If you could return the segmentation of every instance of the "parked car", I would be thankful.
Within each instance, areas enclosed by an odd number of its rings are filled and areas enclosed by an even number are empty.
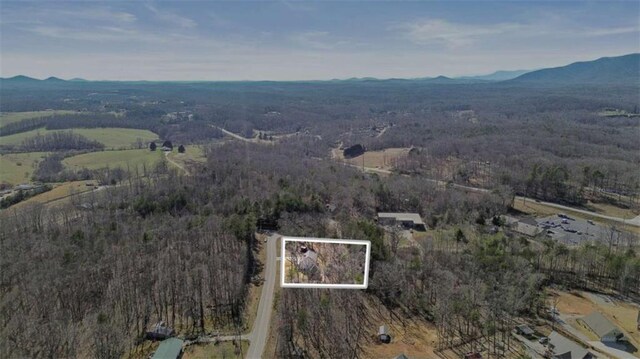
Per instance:
[[[538,339],[538,342],[541,344],[546,345],[548,343],[549,339],[548,337],[542,337]]]

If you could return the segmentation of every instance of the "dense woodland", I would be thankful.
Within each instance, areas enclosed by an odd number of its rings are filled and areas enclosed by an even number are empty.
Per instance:
[[[282,292],[278,305],[278,355],[287,357],[303,350],[313,357],[355,357],[360,352],[365,328],[364,303],[373,295],[385,306],[406,310],[406,315],[419,316],[437,325],[442,347],[462,341],[501,338],[516,318],[537,315],[544,305],[543,285],[553,282],[593,289],[615,289],[636,299],[640,294],[640,261],[637,256],[637,239],[630,237],[615,247],[595,246],[571,249],[552,243],[541,251],[527,241],[499,234],[485,234],[477,218],[489,218],[506,212],[509,204],[498,194],[471,196],[464,192],[429,185],[414,178],[395,176],[388,180],[347,167],[300,154],[309,143],[302,140],[287,147],[234,143],[209,148],[208,161],[191,177],[180,176],[165,166],[131,176],[120,185],[90,195],[88,208],[76,202],[65,209],[48,210],[39,206],[4,213],[1,226],[2,298],[0,309],[5,320],[1,332],[5,357],[85,356],[114,357],[136,349],[136,342],[150,325],[162,320],[186,334],[244,327],[242,320],[247,285],[260,264],[254,259],[256,219],[267,217],[278,221],[281,234],[336,236],[335,228],[328,225],[330,218],[338,222],[341,237],[372,240],[371,284],[367,292],[322,290]],[[447,229],[421,250],[401,251],[385,242],[383,232],[372,220],[377,210],[420,211],[436,228]],[[333,213],[326,209],[327,202],[337,206]],[[50,335],[38,335],[44,328]],[[461,225],[461,232],[450,231]]]
[[[520,195],[580,205],[591,199],[620,202],[627,206],[637,206],[640,183],[637,168],[640,163],[640,117],[604,117],[599,114],[604,108],[616,108],[632,113],[638,108],[637,88],[632,85],[558,85],[502,83],[439,84],[401,80],[371,81],[304,82],[278,83],[267,82],[197,83],[188,84],[86,83],[4,84],[3,111],[31,110],[53,108],[78,110],[84,113],[45,117],[8,124],[0,128],[0,137],[38,128],[63,129],[93,127],[126,127],[152,130],[162,138],[181,143],[201,143],[222,137],[219,127],[246,137],[253,137],[255,133],[282,134],[297,133],[316,137],[320,140],[307,150],[327,158],[330,148],[362,144],[369,150],[397,147],[414,147],[421,149],[415,157],[397,165],[404,172],[424,174],[464,184],[475,184],[473,178],[486,177],[481,186],[507,185]],[[442,172],[443,161],[455,161],[456,169]],[[372,136],[371,128],[387,128],[382,136]],[[166,116],[186,112],[194,116]],[[489,164],[486,168],[478,168],[477,162]],[[4,148],[10,151],[25,151],[18,148]],[[67,144],[62,147],[87,147]]]
[[[572,248],[552,241],[537,242],[503,231],[498,216],[508,212],[516,194],[558,202],[581,205],[592,199],[627,207],[637,206],[640,187],[640,117],[600,117],[603,107],[634,112],[638,105],[637,85],[552,86],[513,84],[432,84],[411,80],[275,83],[88,83],[2,84],[2,111],[68,109],[82,112],[7,123],[0,130],[0,138],[38,128],[65,130],[58,134],[27,138],[21,147],[0,146],[1,152],[54,151],[39,163],[33,179],[45,182],[92,179],[107,186],[59,207],[29,205],[0,211],[0,357],[121,357],[129,353],[143,355],[139,345],[150,326],[162,320],[184,336],[215,332],[238,333],[246,329],[247,293],[251,280],[264,265],[254,256],[262,244],[255,237],[257,223],[275,223],[282,235],[367,239],[372,242],[370,284],[366,291],[282,290],[276,306],[277,342],[271,354],[278,357],[360,357],[371,335],[366,313],[375,305],[436,325],[439,349],[462,345],[470,350],[483,345],[497,358],[510,348],[509,331],[518,320],[544,316],[545,288],[553,284],[589,290],[612,291],[635,301],[640,301],[640,263],[638,238],[631,233]],[[64,168],[62,158],[101,146],[66,130],[114,126],[152,130],[164,141],[206,145],[206,163],[191,165],[189,177],[162,162],[155,167],[72,171]],[[330,149],[359,144],[370,150],[409,146],[417,149],[396,164],[398,175],[380,176],[328,160]],[[415,248],[402,248],[374,222],[377,211],[420,213],[433,232]],[[216,141],[224,136],[219,127],[243,136],[299,134],[273,144]],[[438,185],[424,178],[488,188],[489,192],[467,192],[458,187]],[[194,116],[168,116],[185,111]]]

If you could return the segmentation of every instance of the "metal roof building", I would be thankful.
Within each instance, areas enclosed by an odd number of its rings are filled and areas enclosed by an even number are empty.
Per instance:
[[[601,341],[607,341],[614,342],[623,339],[624,335],[616,326],[599,312],[592,312],[592,313],[582,319],[582,320],[589,328],[592,331],[599,337]]]
[[[179,339],[175,338],[170,338],[161,342],[157,350],[153,353],[152,359],[176,359],[181,357],[182,351],[183,341]]]
[[[551,353],[551,357],[555,359],[579,359],[592,358],[592,356],[587,349],[572,341],[558,333],[554,331],[549,335],[549,349]]]

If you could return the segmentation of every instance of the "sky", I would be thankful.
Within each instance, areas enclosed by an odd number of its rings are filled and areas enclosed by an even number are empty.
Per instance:
[[[595,1],[545,2],[512,1],[384,2],[345,1],[303,2],[292,1],[232,2],[197,1],[193,2],[147,1],[33,2],[0,0],[0,76],[8,77],[20,74],[38,78],[53,76],[68,79],[77,77],[92,80],[170,80],[199,81],[236,80],[310,80],[343,79],[355,77],[407,78],[488,74],[498,70],[534,69],[565,65],[573,62],[640,52],[640,1],[612,2]]]

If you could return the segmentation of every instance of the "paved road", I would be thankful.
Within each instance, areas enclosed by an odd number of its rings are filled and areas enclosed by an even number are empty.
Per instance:
[[[271,315],[273,311],[274,294],[276,281],[277,251],[277,240],[280,236],[275,234],[269,237],[266,244],[267,248],[265,272],[264,276],[265,280],[262,289],[257,314],[253,324],[251,333],[248,336],[250,343],[246,358],[251,359],[261,358],[262,354],[264,350],[269,332]]]
[[[227,135],[228,135],[236,139],[247,142],[256,142],[252,139],[246,138],[232,132],[226,130],[222,128],[217,126],[212,126],[218,129]]]

